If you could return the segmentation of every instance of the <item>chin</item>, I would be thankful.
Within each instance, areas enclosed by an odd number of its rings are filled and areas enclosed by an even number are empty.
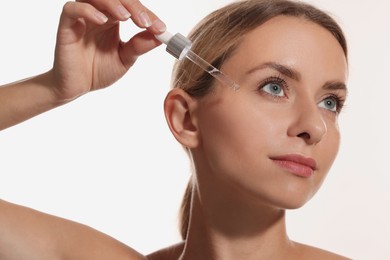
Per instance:
[[[276,190],[271,190],[263,191],[259,192],[259,190],[251,192],[254,199],[261,205],[267,205],[272,208],[281,209],[297,209],[303,207],[315,194],[317,192],[307,188],[301,187],[294,189],[288,189],[285,187],[280,187]]]
[[[300,193],[290,193],[286,192],[283,197],[275,198],[274,205],[281,209],[287,209],[291,210],[300,208],[306,204],[313,196],[315,194],[309,194],[311,195]]]
[[[303,202],[290,202],[280,206],[281,209],[292,210],[298,209],[305,205],[307,201]]]

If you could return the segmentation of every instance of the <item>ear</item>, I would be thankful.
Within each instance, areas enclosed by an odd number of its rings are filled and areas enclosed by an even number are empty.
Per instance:
[[[165,99],[164,106],[165,117],[167,121],[169,127],[176,140],[186,147],[190,148],[194,148],[198,146],[199,142],[199,130],[197,126],[197,122],[195,114],[195,110],[197,106],[197,101],[194,99],[183,90],[178,88],[174,88],[167,95]]]

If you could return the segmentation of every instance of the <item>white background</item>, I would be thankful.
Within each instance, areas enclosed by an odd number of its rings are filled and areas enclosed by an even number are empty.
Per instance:
[[[179,241],[177,226],[177,212],[190,171],[187,157],[171,135],[166,125],[162,108],[163,100],[169,88],[173,58],[161,47],[140,58],[131,71],[111,88],[88,94],[65,106],[55,109],[28,121],[0,132],[0,198],[87,224],[116,238],[144,254]],[[350,49],[350,95],[341,118],[342,146],[334,166],[317,196],[301,209],[288,212],[288,230],[291,239],[321,247],[357,259],[390,259],[390,216],[389,121],[388,117],[390,92],[389,78],[390,42],[390,2],[386,0],[357,1],[335,0],[312,0],[313,4],[331,12],[346,32]],[[52,64],[58,18],[65,1],[42,0],[1,1],[0,9],[1,32],[0,61],[0,85],[46,71]],[[167,24],[170,31],[185,34],[207,13],[231,1],[189,0],[184,1],[174,0],[158,1],[146,0],[142,2],[156,12]],[[131,23],[125,23],[121,30],[125,39],[138,30]]]

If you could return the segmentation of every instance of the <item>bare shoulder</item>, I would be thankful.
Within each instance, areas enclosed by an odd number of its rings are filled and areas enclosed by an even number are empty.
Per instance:
[[[182,242],[177,244],[176,244],[159,250],[148,255],[147,254],[147,259],[150,260],[170,260],[179,259],[179,258],[183,251],[184,247],[184,242]]]
[[[315,259],[322,260],[320,259],[329,260],[346,260],[351,259],[346,257],[329,251],[312,246],[294,242],[298,251],[300,256],[299,259]]]
[[[76,222],[51,215],[29,208],[0,200],[0,259],[39,259],[44,260],[89,259],[100,260],[98,259],[135,260],[146,260],[147,258],[128,246],[109,236],[88,226]]]

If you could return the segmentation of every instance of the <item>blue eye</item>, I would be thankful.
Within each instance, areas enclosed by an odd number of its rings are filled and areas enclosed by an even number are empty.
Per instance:
[[[271,94],[272,95],[281,97],[285,96],[285,94],[283,88],[280,84],[274,82],[270,82],[270,83],[265,84],[261,89],[267,93]]]
[[[337,112],[338,110],[339,101],[338,100],[336,97],[331,97],[331,96],[326,98],[319,103],[319,107],[329,110],[333,112]]]

